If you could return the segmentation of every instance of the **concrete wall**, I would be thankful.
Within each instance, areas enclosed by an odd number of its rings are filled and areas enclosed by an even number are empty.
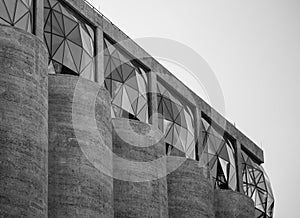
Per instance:
[[[208,218],[214,218],[214,207],[213,209],[214,197],[213,190],[209,182],[205,177],[205,173],[201,167],[200,169],[198,162],[193,160],[187,159],[181,166],[167,176],[168,192],[168,196],[169,216],[173,218],[195,218],[199,217]],[[171,162],[167,164],[173,164]]]
[[[131,218],[154,217],[159,217],[163,218],[168,217],[167,186],[166,177],[158,178],[165,172],[166,162],[162,161],[157,164],[151,162],[161,157],[165,154],[164,139],[162,133],[157,129],[150,125],[137,121],[119,118],[113,119],[113,135],[114,169],[114,212],[116,218],[126,217]]]
[[[48,171],[47,158],[48,136],[48,90],[47,69],[48,55],[44,43],[32,35],[23,31],[10,27],[0,25],[0,217],[47,217],[47,181]]]
[[[0,217],[86,217],[215,217],[253,217],[254,209],[253,202],[243,194],[227,191],[213,191],[206,178],[206,171],[198,167],[197,161],[187,160],[176,170],[166,177],[161,177],[169,163],[162,161],[157,165],[148,166],[144,164],[158,159],[165,154],[163,134],[153,126],[136,121],[121,119],[113,119],[114,127],[112,131],[110,112],[110,99],[108,93],[97,84],[77,77],[65,75],[51,75],[49,79],[49,122],[48,124],[48,99],[47,54],[44,43],[32,35],[16,29],[0,25],[0,200]],[[202,113],[210,115],[216,124],[226,123],[226,131],[239,141],[242,147],[252,153],[259,162],[263,162],[263,151],[199,97],[197,96],[154,59],[151,57],[140,61],[155,73],[152,79],[158,75],[170,85],[181,91],[181,95],[197,109],[197,124]],[[97,28],[97,39],[102,40],[104,32],[116,41],[127,40],[127,36],[91,8],[81,0],[66,0],[69,5],[79,12]],[[129,40],[122,46],[135,57],[148,54],[132,40]],[[42,4],[40,0],[36,7],[38,12],[36,18],[38,23],[42,22]],[[96,65],[99,73],[103,65],[98,57]],[[171,155],[181,157],[185,155],[173,149]],[[43,31],[41,26],[36,32],[41,40]],[[49,169],[48,166],[48,128],[49,124]],[[102,43],[97,41],[97,51],[101,51]],[[135,164],[130,166],[123,159]],[[96,103],[94,108],[88,106]],[[113,157],[111,150],[117,155]],[[76,125],[73,120],[78,119]],[[104,79],[99,77],[99,82]],[[74,111],[74,100],[76,107]]]
[[[100,165],[103,158],[106,162],[109,173],[112,173],[112,159],[110,155],[102,156],[105,152],[105,147],[111,149],[111,136],[110,101],[108,92],[97,84],[81,78],[78,84],[79,77],[66,75],[49,75],[49,194],[48,198],[49,204],[49,217],[113,217],[113,179],[108,175],[103,173]],[[78,127],[74,120],[79,118],[80,123]],[[95,107],[89,111],[89,105],[94,105]],[[79,96],[79,101],[75,100]]]
[[[255,214],[254,202],[247,196],[241,193],[236,192],[229,190],[215,190],[215,210],[216,218],[254,218],[255,216],[254,212]]]

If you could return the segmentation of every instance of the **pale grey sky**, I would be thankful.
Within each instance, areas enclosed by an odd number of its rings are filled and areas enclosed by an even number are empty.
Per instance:
[[[255,142],[262,147],[265,153],[265,162],[264,167],[268,173],[271,180],[275,197],[275,218],[283,217],[294,218],[298,217],[298,205],[300,193],[300,187],[298,183],[300,179],[300,160],[298,156],[300,149],[298,138],[300,118],[299,112],[300,108],[300,86],[300,0],[180,0],[176,1],[166,0],[129,0],[125,1],[117,0],[89,0],[98,8],[100,3],[100,11],[132,38],[145,37],[162,37],[178,41],[196,50],[208,63],[215,73],[221,86],[225,100],[226,112],[225,116],[231,121],[236,123],[237,127]]]

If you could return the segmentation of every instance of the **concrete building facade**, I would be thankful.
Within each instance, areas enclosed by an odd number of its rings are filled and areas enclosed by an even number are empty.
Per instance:
[[[0,0],[0,186],[0,217],[171,217],[243,217],[248,218],[273,217],[274,199],[269,179],[262,166],[264,159],[263,151],[259,147],[214,109],[192,91],[85,0]]]

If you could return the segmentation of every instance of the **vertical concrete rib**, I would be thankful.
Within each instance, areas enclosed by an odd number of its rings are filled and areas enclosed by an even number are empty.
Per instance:
[[[201,110],[197,108],[196,110],[197,112],[197,130],[198,128],[197,132],[198,137],[197,139],[198,153],[199,161],[200,159],[202,154],[205,148],[204,140],[205,136],[205,130],[202,124],[202,114]],[[201,166],[203,170],[203,172],[206,178],[210,178],[210,171],[208,166],[204,165],[205,166]]]
[[[242,173],[243,169],[242,160],[241,151],[242,147],[241,149],[241,144],[237,139],[236,141],[236,163],[237,175],[238,187],[238,191],[242,193],[243,193],[243,177]]]
[[[151,70],[148,74],[149,84],[148,92],[149,104],[149,114],[151,115],[149,121],[150,124],[157,128],[158,128],[158,115],[157,108],[158,110],[157,93],[157,76],[156,72],[152,71]]]
[[[44,0],[35,0],[34,3],[35,8],[34,9],[34,25],[35,35],[41,40],[45,39],[44,38]]]
[[[103,32],[101,27],[97,27],[96,30],[96,38],[95,43],[96,41],[96,47],[95,52],[96,50],[95,63],[95,68],[96,66],[95,73],[95,81],[99,83],[100,84],[104,84],[104,75],[105,71],[104,66],[104,39]]]
[[[49,203],[49,217],[104,217],[113,218],[113,182],[112,177],[102,171],[97,164],[101,164],[105,147],[111,149],[112,144],[110,108],[110,100],[109,93],[98,84],[81,78],[78,84],[79,77],[67,75],[50,75],[49,78],[49,195],[48,199]],[[82,120],[77,127],[76,133],[74,127],[74,118],[78,116]],[[112,158],[108,155],[105,163],[112,169]],[[74,95],[75,92],[87,101],[76,101]],[[89,102],[95,105],[94,111],[87,111]],[[96,127],[93,122],[96,122]]]
[[[47,160],[48,138],[48,85],[47,70],[48,56],[44,43],[35,36],[13,27],[4,26],[0,25],[0,217],[47,217],[47,181],[48,171]]]

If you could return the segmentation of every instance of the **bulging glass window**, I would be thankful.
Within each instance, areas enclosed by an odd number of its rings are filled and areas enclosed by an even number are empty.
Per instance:
[[[44,0],[44,39],[48,49],[49,55],[49,63],[50,73],[59,74],[70,74],[79,75],[90,80],[95,81],[94,70],[94,30],[90,25],[58,1],[56,0]]]
[[[167,153],[171,152],[174,147],[184,152],[187,158],[195,159],[195,155],[194,116],[191,108],[171,91],[166,88],[162,83],[158,81],[157,88],[157,100],[158,106],[157,110],[158,114],[158,122],[159,129],[161,129],[165,136],[165,140],[167,147]]]
[[[255,218],[273,218],[274,198],[271,186],[270,181],[267,175],[262,166],[255,163],[243,150],[241,154],[242,156],[242,164],[243,190],[246,195],[250,197],[254,201],[255,205]]]
[[[31,33],[33,32],[33,1],[31,0],[0,0],[0,24],[9,25],[17,27]]]
[[[105,87],[110,93],[112,100],[112,117],[121,117],[138,120],[143,122],[148,123],[148,99],[147,95],[148,89],[148,80],[146,70],[134,60],[126,53],[122,50],[115,46],[112,42],[105,38],[104,41],[104,52],[105,74]]]
[[[208,122],[202,118],[202,127],[203,131],[204,139],[203,143],[204,149],[200,157],[200,165],[207,166],[210,170],[211,179],[215,188],[237,190],[237,176],[236,171],[235,152],[232,141],[228,138],[221,134]]]

